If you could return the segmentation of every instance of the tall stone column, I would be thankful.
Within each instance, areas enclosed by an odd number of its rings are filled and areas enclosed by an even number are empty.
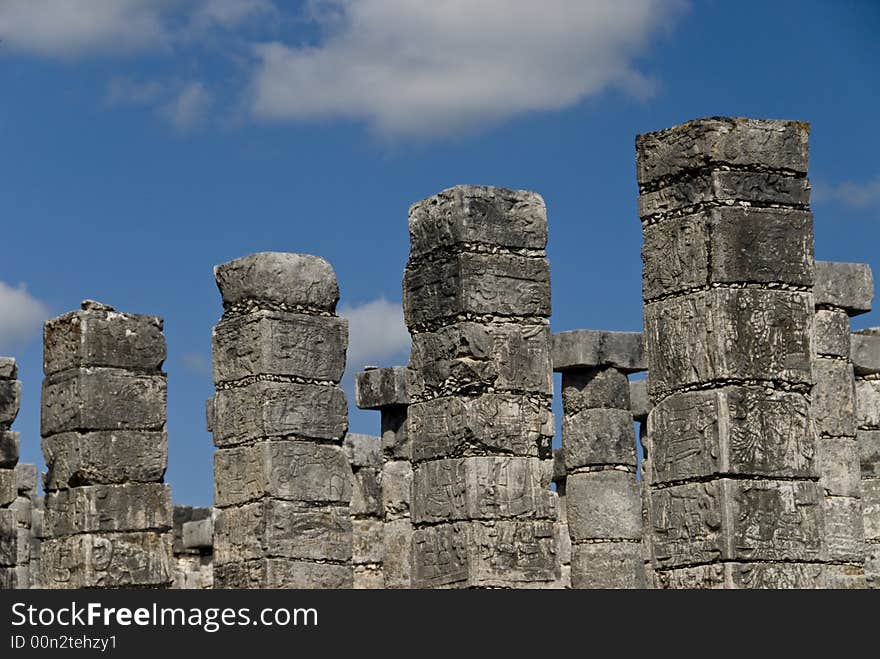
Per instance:
[[[41,548],[40,576],[44,588],[97,588],[168,587],[172,581],[171,495],[163,479],[167,463],[166,406],[166,375],[161,370],[166,354],[162,319],[152,316],[122,313],[95,301],[84,301],[81,309],[45,322],[44,328],[43,382],[41,428],[43,453],[48,470],[45,479],[45,538]]]
[[[222,297],[224,312],[213,333],[214,394],[211,421],[215,446],[214,465],[215,483],[214,588],[351,588],[352,582],[351,470],[341,444],[347,429],[347,402],[339,383],[344,370],[347,341],[347,321],[334,313],[340,295],[334,271],[325,260],[311,255],[267,252],[249,255],[215,267],[215,277]]]
[[[553,334],[552,353],[554,371],[561,372],[563,408],[562,438],[566,475],[565,487],[567,523],[571,541],[571,588],[646,588],[643,559],[641,503],[636,476],[637,466],[633,420],[627,374],[645,370],[641,333],[607,332],[578,330]]]
[[[382,570],[384,528],[381,480],[383,462],[381,438],[362,434],[348,433],[343,445],[352,470],[352,496],[350,512],[352,520],[353,550],[352,558],[353,566],[353,588],[358,589],[384,589],[383,568]]]
[[[640,216],[643,230],[643,296],[649,394],[654,405],[648,419],[651,454],[651,540],[658,586],[673,588],[820,587],[823,583],[823,498],[815,456],[815,434],[810,406],[813,317],[813,225],[808,203],[808,125],[802,122],[711,117],[636,137]]]
[[[413,458],[413,581],[415,587],[546,587],[559,581],[559,563],[555,507],[550,485],[551,472],[541,463],[549,460],[553,427],[551,407],[552,377],[549,348],[550,281],[545,251],[547,231],[545,204],[536,193],[479,186],[458,186],[412,205],[409,215],[411,246],[404,277],[404,316],[413,340],[410,367],[413,375],[407,419]]]
[[[856,418],[860,468],[863,524],[865,547],[864,574],[867,588],[880,589],[880,328],[875,327],[854,333],[851,338],[851,357],[856,376]]]
[[[382,464],[380,482],[383,526],[382,531],[382,567],[384,588],[407,589],[412,587],[412,574],[411,553],[413,526],[411,516],[412,474],[411,456],[412,452],[407,429],[407,410],[409,403],[406,367],[395,366],[384,368],[368,368],[356,376],[356,401],[359,408],[379,410],[381,417],[381,432]]]
[[[14,359],[0,356],[0,589],[16,589],[27,588],[29,584],[29,575],[25,566],[29,551],[23,554],[19,543],[20,513],[16,510],[17,490],[16,467],[19,458],[20,440],[19,433],[9,430],[19,411],[21,396],[21,383],[17,378],[17,367]]]
[[[827,586],[831,588],[865,588],[864,570],[865,550],[861,495],[858,442],[856,438],[856,420],[855,379],[850,354],[850,317],[870,311],[873,294],[873,278],[869,267],[864,264],[837,263],[817,261],[815,265],[815,282],[814,295],[816,307],[813,374],[815,383],[812,394],[812,409],[817,431],[816,453],[820,479],[824,495],[825,558],[829,564],[826,570]]]

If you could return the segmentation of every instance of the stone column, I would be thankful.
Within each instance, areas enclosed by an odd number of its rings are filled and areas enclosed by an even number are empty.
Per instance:
[[[880,328],[875,327],[854,333],[851,338],[851,357],[856,376],[856,407],[857,439],[859,452],[858,456],[860,468],[863,524],[865,547],[864,574],[867,588],[880,589]]]
[[[698,119],[669,129],[636,137],[640,216],[643,230],[643,288],[649,395],[654,406],[648,420],[651,449],[651,539],[658,585],[669,588],[690,587],[819,587],[824,583],[822,493],[818,483],[814,431],[810,406],[813,317],[813,225],[808,203],[808,125],[802,122],[735,118]]]
[[[198,507],[175,505],[173,509],[173,550],[175,565],[173,589],[211,589],[213,585],[213,509],[206,507]]]
[[[826,569],[827,587],[832,588],[865,588],[864,572],[865,550],[861,495],[858,444],[856,437],[856,411],[854,371],[850,356],[850,317],[870,311],[873,294],[873,281],[870,268],[863,264],[837,263],[817,261],[815,265],[815,320],[812,409],[817,431],[816,457],[824,496],[825,558],[829,563]]]
[[[350,512],[352,520],[354,589],[381,589],[385,587],[382,568],[384,527],[381,485],[382,463],[382,443],[380,437],[350,433],[345,437],[344,448],[352,469],[352,498]]]
[[[18,463],[15,467],[16,486],[17,496],[10,508],[14,511],[15,515],[17,542],[16,572],[18,583],[16,587],[20,589],[31,588],[34,580],[33,571],[39,567],[38,562],[31,562],[33,532],[32,528],[35,503],[38,499],[37,492],[37,472],[36,465],[27,463]]]
[[[413,579],[415,587],[546,587],[558,582],[560,571],[553,492],[549,490],[551,473],[541,462],[549,460],[553,427],[551,407],[552,377],[549,350],[550,285],[546,249],[546,209],[542,198],[535,193],[480,186],[456,186],[411,206],[409,217],[411,247],[404,277],[404,316],[413,340],[410,366],[413,376],[407,420],[413,455]]]
[[[41,586],[48,588],[102,588],[167,587],[172,581],[171,497],[169,487],[162,482],[167,464],[166,405],[166,376],[161,370],[166,354],[162,318],[124,313],[94,301],[84,301],[81,309],[45,322],[41,429],[43,453],[48,470],[44,480],[46,539],[41,546]]]
[[[607,332],[579,330],[554,334],[552,345],[553,369],[562,374],[562,395],[564,414],[562,425],[562,439],[566,472],[566,511],[571,544],[571,588],[646,588],[643,560],[641,504],[636,477],[637,467],[633,418],[627,374],[645,369],[641,333]]]
[[[0,356],[0,589],[19,589],[28,587],[30,579],[25,564],[29,555],[29,551],[22,553],[19,540],[20,514],[16,509],[17,491],[16,467],[19,458],[20,440],[19,433],[9,430],[19,411],[21,396],[21,383],[17,378],[17,367],[14,359]]]
[[[564,449],[561,447],[553,450],[553,472],[552,481],[556,488],[557,524],[557,529],[559,548],[559,561],[561,568],[559,587],[566,589],[571,588],[571,565],[572,547],[567,518],[566,499],[566,491],[567,471],[565,465],[565,458]]]
[[[411,462],[411,446],[407,429],[407,409],[409,402],[406,367],[395,366],[386,368],[368,368],[356,376],[356,401],[359,408],[379,410],[381,415],[381,431],[382,465],[380,481],[383,526],[382,533],[382,565],[384,588],[407,589],[412,587],[411,549],[413,528],[411,514],[412,467]]]
[[[651,408],[650,400],[647,391],[647,380],[634,380],[629,382],[631,407],[634,422],[639,423],[639,440],[642,451],[642,458],[638,467],[642,525],[642,555],[645,574],[645,588],[653,588],[655,581],[650,537],[650,456],[651,452],[650,441],[647,431],[647,424],[648,414]]]
[[[344,370],[347,341],[347,321],[334,313],[340,295],[333,267],[317,256],[286,253],[257,253],[215,267],[215,277],[222,297],[224,312],[213,333],[214,394],[212,406],[215,487],[214,584],[216,588],[350,588],[352,584],[352,531],[349,507],[351,496],[351,470],[341,445],[347,429],[347,402],[339,383]]]

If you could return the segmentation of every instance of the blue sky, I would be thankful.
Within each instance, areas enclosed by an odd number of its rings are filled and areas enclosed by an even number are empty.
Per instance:
[[[420,3],[407,0],[319,0],[305,3],[257,0],[0,0],[0,170],[4,249],[0,266],[0,352],[19,359],[24,401],[15,428],[22,433],[22,460],[40,463],[41,322],[93,297],[120,310],[164,316],[168,345],[170,465],[167,474],[176,503],[211,505],[213,444],[204,427],[204,401],[212,392],[209,337],[222,311],[211,267],[257,250],[293,251],[322,255],[335,267],[341,287],[341,310],[352,319],[352,346],[345,385],[352,401],[351,372],[364,364],[405,363],[408,344],[400,318],[401,278],[408,251],[407,208],[415,201],[456,183],[476,183],[537,190],[548,203],[554,331],[581,328],[625,330],[641,329],[640,228],[636,212],[634,135],[702,116],[727,115],[809,120],[817,259],[868,262],[880,275],[880,172],[877,131],[880,6],[877,2],[596,0],[453,0]],[[378,413],[351,411],[351,431],[378,434]],[[854,328],[880,324],[874,311],[854,320]]]

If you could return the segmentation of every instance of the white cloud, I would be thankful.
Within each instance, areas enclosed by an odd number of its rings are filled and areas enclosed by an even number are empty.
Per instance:
[[[447,0],[443,2],[413,2],[409,0],[324,0],[311,3],[313,14],[327,33],[323,41],[315,47],[293,47],[280,43],[265,43],[254,47],[259,60],[252,87],[252,112],[260,118],[302,120],[332,116],[366,121],[378,132],[388,135],[437,135],[472,129],[526,112],[564,108],[613,86],[642,98],[651,94],[654,83],[634,67],[633,58],[642,52],[654,33],[670,24],[684,4],[679,0],[480,0]]]
[[[213,101],[212,95],[202,83],[197,81],[186,84],[175,97],[162,108],[161,113],[179,132],[186,132],[194,128],[203,117]]]
[[[410,336],[404,323],[402,306],[380,298],[357,306],[341,305],[338,313],[349,320],[349,346],[347,356],[347,370],[351,372],[367,364],[379,364],[404,352],[408,353],[410,346]]]
[[[266,15],[273,15],[278,12],[270,0],[204,0],[194,13],[192,19],[193,24],[197,26],[207,26],[215,24],[227,27],[234,27],[249,20]]]
[[[192,352],[183,354],[181,358],[182,363],[185,370],[193,374],[200,376],[211,376],[213,372],[212,362],[210,358],[201,353]]]
[[[862,184],[849,181],[845,181],[836,186],[825,184],[817,181],[813,186],[811,198],[814,203],[838,202],[856,209],[865,209],[880,203],[880,176],[876,176]]]
[[[0,348],[5,349],[29,340],[40,329],[42,324],[50,315],[48,308],[45,304],[28,293],[24,284],[13,287],[0,280]]]
[[[113,77],[108,83],[104,100],[110,105],[120,105],[124,104],[137,105],[149,104],[156,101],[167,93],[167,86],[155,80],[138,80],[122,76]]]

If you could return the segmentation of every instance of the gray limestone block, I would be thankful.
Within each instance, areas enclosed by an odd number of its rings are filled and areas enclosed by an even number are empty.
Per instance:
[[[45,531],[51,537],[85,533],[152,530],[159,531],[170,531],[172,524],[171,493],[169,485],[158,483],[84,486],[48,493],[46,498]]]
[[[820,435],[841,436],[855,436],[856,428],[856,414],[855,383],[852,364],[840,360],[818,359],[813,364],[815,383],[812,392],[812,411],[817,430]]]
[[[880,428],[880,380],[868,380],[858,379],[855,381],[856,403],[856,416],[855,418],[857,427],[861,429],[871,429]]]
[[[651,410],[648,419],[648,434],[651,439],[651,479],[655,484],[725,473],[746,475],[812,478],[818,475],[815,459],[816,438],[811,419],[809,403],[803,395],[791,392],[769,391],[759,387],[728,386],[717,390],[677,393],[667,397]]]
[[[825,497],[824,506],[824,532],[825,536],[824,559],[829,561],[859,563],[864,561],[865,543],[862,504],[858,497]]]
[[[464,253],[406,268],[404,275],[403,302],[404,314],[408,327],[444,320],[461,314],[550,317],[550,279],[549,264],[545,258],[532,258],[506,254],[486,254]]]
[[[812,481],[733,480],[721,479],[714,481],[690,483],[651,491],[651,539],[656,568],[664,568],[724,560],[757,561],[811,561],[819,559],[823,548],[822,517],[823,500],[818,484]]]
[[[389,459],[411,459],[412,454],[411,443],[409,439],[407,416],[407,408],[402,406],[396,406],[382,409],[381,416],[382,445],[383,455]]]
[[[820,484],[828,495],[839,497],[859,497],[860,488],[859,443],[856,439],[843,437],[825,437],[819,439],[816,444],[816,459],[820,480]]]
[[[383,570],[370,565],[359,565],[355,564],[353,567],[353,589],[358,590],[380,590],[386,588]]]
[[[574,330],[552,334],[552,357],[554,371],[562,371],[580,368],[590,368],[611,367],[627,373],[644,371],[646,367],[642,332],[615,332],[591,330]]]
[[[214,541],[214,523],[213,518],[209,517],[203,519],[186,522],[182,524],[182,539],[184,548],[191,549],[209,549],[213,547]]]
[[[570,470],[580,467],[600,465],[629,465],[635,467],[637,463],[634,429],[631,412],[627,409],[614,409],[597,408],[583,410],[575,414],[565,414],[562,421],[562,441],[565,448],[565,467]]]
[[[806,122],[730,117],[710,117],[692,120],[668,129],[638,135],[636,139],[637,163],[637,176],[640,186],[661,178],[679,175],[698,168],[733,166],[739,168],[764,170],[771,169],[806,175],[809,155],[809,126]]]
[[[661,216],[693,206],[708,204],[733,205],[738,202],[762,205],[772,204],[804,207],[810,202],[810,187],[807,178],[786,176],[771,172],[703,170],[691,173],[688,177],[679,179],[664,187],[640,194],[638,201],[638,213],[641,218]]]
[[[18,527],[16,531],[16,550],[15,565],[26,565],[29,563],[30,555],[30,545],[31,538],[30,529],[21,527]]]
[[[780,283],[809,287],[813,282],[813,216],[807,211],[733,206],[710,209],[645,227],[642,252],[643,264],[643,295],[646,300],[711,284],[746,282],[763,283]]]
[[[13,502],[17,496],[17,484],[14,469],[0,469],[0,508],[7,506]]]
[[[859,315],[870,311],[874,292],[873,275],[869,265],[861,263],[847,263],[823,261],[815,261],[815,284],[814,293],[816,306],[826,305],[843,309],[851,316]]]
[[[409,518],[399,518],[401,519],[385,520],[383,527],[383,555],[382,568],[384,577],[385,587],[391,589],[408,589],[412,587],[412,544],[413,526]]]
[[[393,366],[381,368],[367,368],[363,371],[356,374],[355,383],[355,397],[357,406],[362,409],[376,409],[380,410],[390,407],[405,406],[409,404],[406,367],[402,366]]]
[[[861,498],[863,514],[863,525],[865,541],[875,543],[880,542],[880,479],[863,479],[861,485]]]
[[[15,466],[16,478],[16,486],[19,494],[30,497],[37,494],[37,479],[38,475],[36,465],[29,463],[19,463]]]
[[[45,510],[33,506],[31,513],[32,513],[31,522],[32,537],[36,542],[37,549],[39,546],[39,541],[46,537],[44,520],[45,516]],[[37,550],[36,555],[38,556],[39,552]],[[32,551],[32,559],[34,555]]]
[[[167,382],[164,374],[141,374],[112,369],[94,368],[64,371],[43,380],[42,397],[41,434],[45,436],[61,432],[92,430],[163,430],[166,420]]]
[[[850,345],[851,341],[849,316],[844,312],[835,310],[821,310],[816,311],[815,324],[815,330],[814,349],[817,355],[821,355],[846,358],[850,358]]]
[[[172,505],[172,512],[173,536],[173,551],[175,555],[193,555],[187,553],[183,543],[183,532],[182,528],[184,523],[210,518],[212,515],[212,508],[177,505]]]
[[[381,564],[383,556],[384,521],[377,519],[354,519],[352,523],[352,563],[356,565],[371,564]]]
[[[653,407],[648,396],[647,387],[647,380],[634,380],[629,382],[629,392],[630,404],[632,412],[633,420],[642,423],[646,423],[649,411]]]
[[[382,451],[381,438],[365,434],[347,433],[343,442],[343,448],[350,463],[354,467],[372,467],[377,468],[382,466]]]
[[[512,249],[524,249],[543,250],[547,240],[547,216],[545,202],[538,193],[522,190],[512,190],[489,186],[462,185],[453,187],[413,204],[409,211],[409,228],[411,243],[410,257],[422,255],[440,248],[471,244],[495,245]]]
[[[352,523],[346,507],[339,506],[303,507],[294,502],[269,499],[236,507],[219,510],[215,521],[214,544],[214,562],[217,566],[249,560],[274,557],[316,561],[346,562],[352,559]]]
[[[381,487],[382,507],[385,519],[390,520],[405,517],[410,518],[413,492],[413,471],[411,463],[405,460],[387,461],[383,466],[381,474]]]
[[[334,312],[339,298],[339,290],[335,273],[331,265],[321,257],[303,254],[275,252],[261,252],[239,258],[214,267],[214,274],[225,308],[250,300],[262,301],[294,308],[302,307]]]
[[[641,500],[634,474],[616,470],[569,474],[566,484],[566,509],[570,535],[574,543],[585,540],[620,539],[641,540],[642,533]]]
[[[141,431],[115,430],[79,433],[71,431],[42,438],[42,448],[48,470],[44,478],[45,490],[63,489],[70,486],[108,484],[120,484],[130,482],[161,482],[167,467],[168,457],[168,437],[165,431]]]
[[[351,499],[351,469],[341,447],[298,441],[267,441],[244,447],[221,449],[214,453],[215,492],[213,501],[217,507],[228,507],[259,499],[266,495],[280,499],[326,505],[348,505]]]
[[[30,531],[33,512],[33,505],[30,498],[26,496],[19,495],[9,507],[15,514],[16,523],[19,528],[24,528]]]
[[[341,440],[347,430],[347,403],[344,391],[338,385],[322,385],[285,382],[259,381],[244,386],[216,391],[214,398],[214,428],[213,435],[215,446],[220,448],[253,441],[263,438],[288,437],[325,440]]]
[[[67,369],[86,367],[110,367],[143,371],[159,371],[166,357],[166,343],[163,334],[163,320],[156,316],[122,313],[113,310],[91,309],[71,312],[46,321],[43,330],[43,369],[46,376]]]
[[[814,316],[812,297],[807,293],[772,290],[719,288],[655,302],[645,306],[645,334],[650,376],[648,380],[649,392],[654,396],[679,387],[735,378],[777,380],[792,383],[811,384],[811,332]]]
[[[626,542],[576,544],[572,547],[571,566],[571,587],[575,589],[647,589],[645,567],[642,559],[640,543]]]
[[[562,392],[563,408],[566,414],[573,414],[588,408],[609,408],[619,410],[630,410],[631,406],[629,394],[630,390],[626,374],[612,367],[603,368],[581,368],[563,372],[562,377]]]
[[[18,380],[0,380],[0,429],[8,428],[15,420],[19,411],[21,400],[21,382]]]
[[[0,469],[10,469],[15,467],[19,459],[20,445],[20,433],[12,431],[0,430]]]
[[[526,457],[537,457],[550,454],[550,442],[554,432],[554,423],[549,401],[532,400],[524,396],[509,394],[483,394],[474,398],[448,397],[412,404],[408,410],[408,432],[412,440],[413,460],[418,461],[437,458],[502,453]]]
[[[0,566],[14,566],[17,562],[17,528],[16,515],[15,511],[7,508],[0,508]]]
[[[434,525],[418,529],[413,533],[413,586],[417,588],[444,587],[498,587],[519,588],[555,582],[559,577],[558,547],[554,521],[507,520],[492,523],[473,521]]]
[[[825,588],[836,590],[860,590],[866,588],[865,568],[861,565],[827,565],[824,570],[825,574]]]
[[[551,491],[543,486],[541,475],[541,461],[536,458],[497,456],[442,459],[422,463],[413,471],[412,500],[412,518],[414,523],[435,523],[474,519],[490,520],[512,518],[553,518],[555,511]]]
[[[553,450],[553,468],[552,481],[557,484],[557,493],[561,484],[564,492],[564,485],[567,475],[567,471],[565,463],[565,454],[563,446]]]
[[[880,335],[874,334],[865,334],[857,332],[850,335],[849,355],[857,375],[871,375],[880,373]]]
[[[350,589],[353,584],[352,566],[330,563],[317,563],[285,558],[269,558],[214,566],[214,589]]]
[[[859,430],[857,435],[860,469],[862,478],[876,478],[880,479],[880,430]]]
[[[553,388],[550,354],[550,329],[546,323],[483,323],[461,322],[430,332],[422,332],[413,336],[409,366],[413,375],[411,395],[423,398],[427,395],[442,395],[447,392],[509,391],[518,392],[526,391],[551,395]]]
[[[880,589],[880,543],[866,544],[866,552],[864,569],[866,588],[873,589]]]
[[[42,545],[40,565],[40,581],[46,589],[112,588],[137,586],[150,587],[164,587],[171,584],[173,573],[173,564],[171,534],[133,533],[88,534],[46,539]]]
[[[728,562],[666,570],[655,571],[654,588],[664,589],[809,589],[824,588],[826,581],[826,565],[803,563],[732,563]]]
[[[351,516],[366,516],[381,517],[383,512],[382,485],[378,468],[355,468],[352,477],[352,494],[350,508]]]
[[[213,396],[212,396],[205,400],[205,409],[206,431],[213,434],[214,420],[214,400]]]
[[[345,367],[348,342],[348,320],[333,316],[321,316],[273,311],[260,311],[222,320],[213,328],[213,363],[215,383],[229,382],[264,374],[337,382],[341,379]]]
[[[13,380],[18,377],[18,373],[16,361],[14,358],[8,357],[0,357],[0,379],[9,379]]]
[[[29,566],[0,566],[0,590],[18,590],[30,588],[30,571]]]

